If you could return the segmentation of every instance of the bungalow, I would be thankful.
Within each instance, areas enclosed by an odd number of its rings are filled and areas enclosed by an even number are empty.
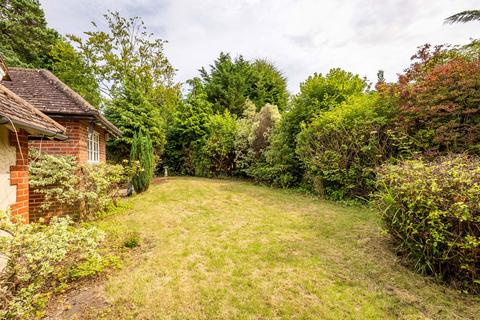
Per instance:
[[[29,103],[5,87],[3,81],[0,85],[0,210],[10,209],[13,216],[20,216],[27,224],[29,220],[29,195],[28,172],[28,139],[31,137],[38,137],[50,141],[67,139],[65,127],[56,122],[44,114]],[[9,71],[0,58],[0,80],[9,80]]]
[[[95,108],[73,90],[61,81],[49,71],[41,69],[9,68],[11,81],[5,82],[5,86],[66,128],[69,139],[64,141],[44,141],[38,138],[29,142],[30,146],[48,154],[59,155],[70,155],[76,157],[79,163],[97,163],[106,161],[106,141],[111,137],[117,137],[121,135],[121,131],[110,122]]]
[[[111,137],[117,137],[121,135],[121,131],[105,118],[101,113],[78,94],[49,71],[41,69],[9,68],[9,75],[12,81],[3,81],[4,86],[32,105],[66,129],[68,139],[46,140],[44,136],[38,135],[31,138],[28,143],[28,148],[33,148],[52,155],[69,155],[75,157],[79,163],[95,163],[106,162],[106,141]],[[42,195],[30,189],[29,205],[30,209],[30,220],[34,221],[44,217],[74,213],[79,208],[68,208],[61,206],[52,206],[49,213],[42,212],[40,208],[43,201]]]

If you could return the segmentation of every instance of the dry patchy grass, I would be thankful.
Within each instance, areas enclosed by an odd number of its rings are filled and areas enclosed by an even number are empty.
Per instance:
[[[102,290],[111,307],[100,311],[90,310],[91,318],[120,319],[421,319],[436,318],[452,319],[475,318],[480,312],[479,297],[467,296],[413,273],[402,266],[388,248],[388,241],[381,234],[376,214],[368,209],[343,207],[293,192],[260,187],[245,182],[191,178],[175,178],[153,186],[148,192],[133,199],[126,212],[105,219],[100,225],[113,233],[138,232],[140,236],[140,246],[121,270],[112,274],[106,282]]]

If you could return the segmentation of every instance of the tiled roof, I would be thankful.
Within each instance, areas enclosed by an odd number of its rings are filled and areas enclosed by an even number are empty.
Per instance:
[[[3,82],[4,85],[21,97],[46,114],[69,115],[90,116],[94,118],[108,131],[116,136],[121,135],[121,131],[104,117],[99,111],[92,106],[76,92],[66,85],[48,70],[38,69],[14,68],[9,68],[9,74],[12,81]]]
[[[41,133],[48,136],[57,136],[66,138],[65,136],[66,129],[62,126],[41,112],[29,103],[12,92],[0,83],[0,118],[4,118],[2,120],[3,124],[11,124],[29,129],[33,129],[33,131]]]
[[[0,56],[0,81],[3,80],[10,80],[8,69],[1,55]]]

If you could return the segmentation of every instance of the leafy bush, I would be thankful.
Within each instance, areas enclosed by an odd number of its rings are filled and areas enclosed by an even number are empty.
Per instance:
[[[130,157],[131,162],[139,161],[141,168],[141,170],[133,177],[132,182],[134,188],[137,193],[143,192],[147,190],[153,177],[154,163],[154,156],[153,151],[152,142],[149,136],[142,133],[143,132],[137,132],[134,137],[131,148]]]
[[[474,292],[480,293],[480,159],[463,155],[441,158],[434,162],[425,162],[421,160],[410,160],[398,165],[386,165],[380,171],[378,186],[381,191],[378,197],[386,229],[395,241],[397,251],[407,259],[418,272],[433,275],[446,281],[454,282]]]
[[[196,174],[202,176],[224,176],[232,174],[234,170],[235,148],[235,139],[237,127],[236,118],[227,111],[223,114],[217,114],[210,117],[207,126],[207,134],[198,152],[195,156],[195,160]]]
[[[77,164],[74,157],[68,156],[56,156],[40,153],[33,148],[29,153],[30,160],[29,175],[29,183],[31,188],[34,188],[36,193],[41,193],[44,197],[44,201],[41,206],[42,210],[46,211],[50,208],[52,204],[62,204],[68,206],[78,205],[81,195],[78,189],[79,180]]]
[[[255,159],[251,145],[251,140],[253,127],[256,115],[256,106],[248,99],[245,104],[243,116],[242,118],[237,119],[237,128],[234,141],[235,157],[234,161],[236,174],[244,177],[248,175],[248,171],[254,163]]]
[[[103,266],[107,265],[99,253],[99,244],[104,240],[104,233],[93,227],[74,227],[70,218],[53,218],[49,225],[37,224],[23,224],[19,222],[12,222],[9,214],[5,212],[0,212],[0,229],[8,231],[13,237],[0,237],[0,252],[7,255],[9,259],[6,269],[0,274],[0,319],[27,319],[42,316],[42,310],[53,291],[60,289],[73,279],[79,277],[78,268],[86,262],[91,261],[101,262]],[[83,267],[86,275],[94,275],[104,269],[97,267],[93,272]]]
[[[101,212],[116,204],[116,201],[119,196],[119,191],[139,170],[139,161],[131,163],[124,161],[123,165],[95,164],[88,164],[78,165],[73,157],[67,156],[56,156],[40,153],[33,148],[30,153],[30,171],[29,184],[38,193],[43,194],[44,198],[41,208],[44,212],[48,211],[52,205],[60,203],[70,208],[76,208],[82,219],[87,220],[91,219]]]
[[[263,155],[265,150],[269,144],[269,138],[273,129],[278,123],[280,119],[280,114],[277,107],[273,105],[267,104],[261,108],[259,112],[255,112],[256,106],[248,100],[245,108],[244,117],[237,120],[237,128],[235,140],[235,165],[237,173],[244,176],[252,176],[253,172],[252,170],[264,160]]]
[[[351,96],[360,95],[367,87],[366,82],[358,76],[340,69],[331,69],[327,75],[315,74],[300,85],[300,92],[293,98],[290,109],[284,114],[278,127],[272,133],[265,155],[266,162],[253,169],[252,173],[256,179],[270,183],[276,186],[289,187],[302,184],[305,168],[295,152],[297,136],[301,130],[303,124],[308,125],[321,113],[336,107]]]
[[[135,231],[132,231],[127,234],[125,239],[123,243],[123,246],[130,249],[136,248],[139,245],[140,241],[140,235],[139,233]]]
[[[119,197],[119,192],[122,186],[126,185],[129,181],[131,177],[125,167],[121,165],[111,165],[102,163],[100,164],[85,164],[80,167],[81,172],[80,177],[81,181],[79,186],[81,191],[80,193],[84,206],[82,214],[85,221],[87,217],[92,217],[114,205]]]
[[[480,108],[478,107],[480,99],[480,90],[478,90],[478,84],[480,80],[480,60],[477,54],[473,57],[462,55],[455,50],[447,50],[439,46],[432,51],[428,45],[421,48],[414,57],[414,62],[405,74],[401,76],[395,93],[400,97],[400,126],[404,127],[415,143],[416,148],[422,152],[431,155],[445,154],[450,152],[459,153],[466,152],[480,155]]]
[[[389,143],[386,131],[392,119],[394,110],[386,101],[381,99],[375,94],[367,94],[352,97],[339,106],[321,113],[311,125],[304,127],[298,137],[297,148],[296,152],[305,165],[306,171],[306,176],[318,193],[339,200],[345,198],[366,197],[375,189],[375,168],[386,160],[389,154]]]

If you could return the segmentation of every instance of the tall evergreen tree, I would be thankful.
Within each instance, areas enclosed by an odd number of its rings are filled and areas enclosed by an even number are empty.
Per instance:
[[[199,78],[188,81],[191,86],[191,90],[186,99],[178,108],[174,115],[167,132],[167,142],[165,154],[166,158],[166,163],[175,173],[195,175],[195,170],[193,162],[194,152],[198,151],[207,133],[207,129],[209,118],[213,113],[212,105],[207,99]]]
[[[243,113],[243,108],[245,101],[249,94],[251,84],[250,79],[253,73],[250,63],[241,56],[235,59],[231,58],[230,54],[222,52],[210,67],[209,73],[204,67],[200,71],[201,77],[204,85],[204,89],[208,99],[213,104],[215,112],[222,113],[225,109],[233,114],[240,115]]]
[[[287,83],[286,79],[274,64],[264,59],[259,59],[252,63],[253,76],[251,80],[251,86],[248,97],[256,106],[258,111],[267,104],[276,105],[281,112],[286,109],[289,96],[287,89]]]
[[[59,34],[55,30],[48,27],[43,11],[38,0],[0,0],[0,51],[4,57],[8,66],[17,66],[43,68],[48,68],[52,62],[50,52],[56,42],[59,38]]]
[[[207,98],[214,105],[214,111],[218,113],[222,113],[227,110],[231,113],[238,116],[242,116],[247,98],[256,105],[257,112],[267,103],[277,105],[283,111],[286,107],[288,96],[286,79],[276,67],[270,62],[266,60],[257,60],[253,62],[247,61],[241,56],[234,59],[227,53],[222,52],[210,67],[208,71],[203,67],[200,71],[201,78]]]
[[[152,142],[148,134],[144,134],[140,131],[134,134],[133,140],[131,145],[130,160],[132,162],[139,161],[141,169],[133,178],[132,181],[133,186],[136,192],[139,193],[146,191],[149,187],[151,181],[153,177],[154,165],[154,156],[153,151]]]

